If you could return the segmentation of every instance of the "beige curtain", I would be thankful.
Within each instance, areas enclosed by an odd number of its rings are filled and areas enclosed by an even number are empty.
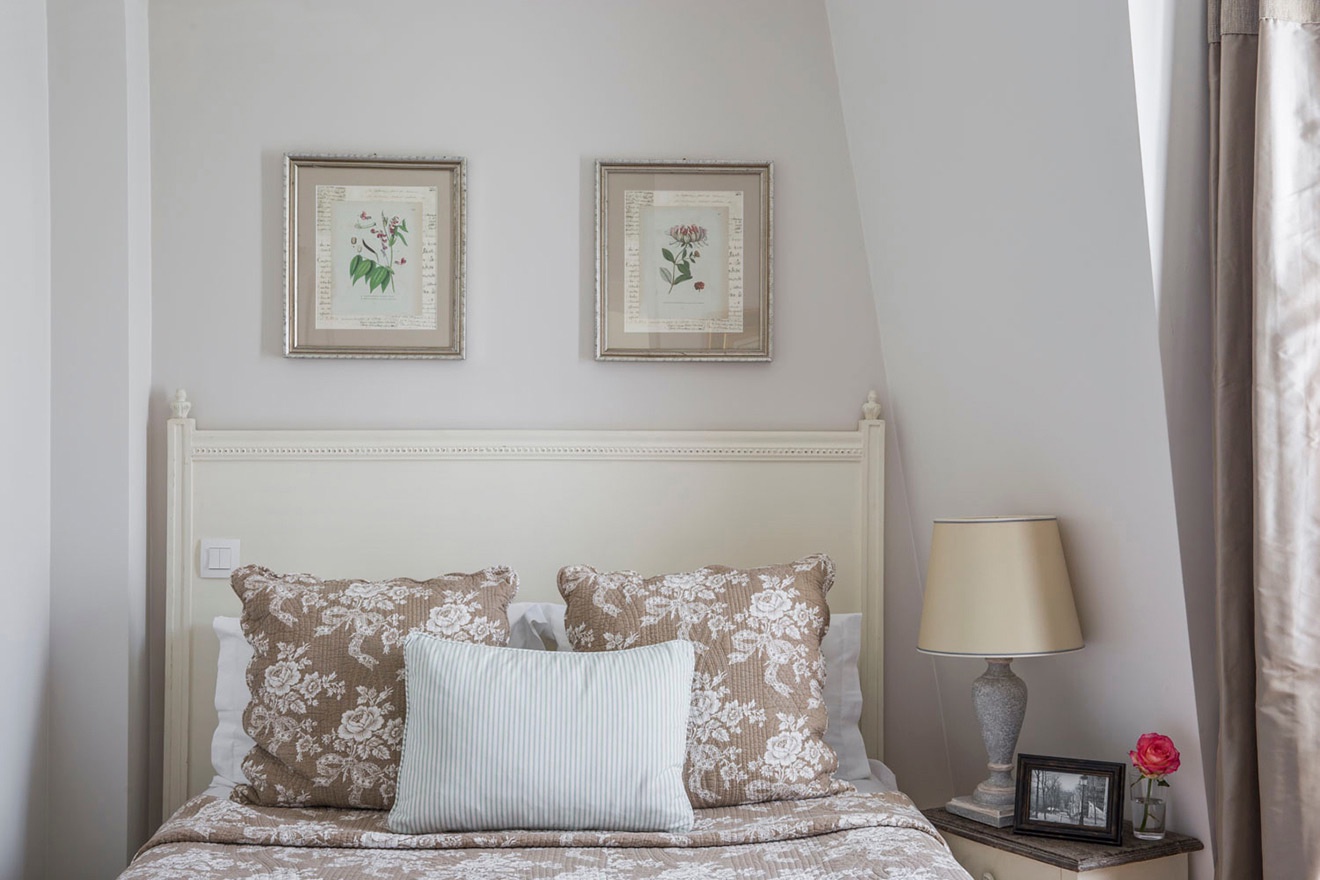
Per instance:
[[[1210,0],[1211,192],[1214,328],[1216,554],[1220,712],[1216,823],[1217,876],[1223,880],[1320,878],[1320,0]]]

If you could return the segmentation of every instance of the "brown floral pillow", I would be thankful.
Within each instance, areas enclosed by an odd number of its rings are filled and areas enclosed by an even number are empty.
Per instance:
[[[820,796],[850,789],[832,778],[838,758],[822,737],[828,720],[823,695],[825,664],[819,647],[830,622],[825,597],[833,582],[835,568],[828,556],[816,555],[792,563],[744,570],[712,565],[693,572],[645,578],[632,571],[603,573],[585,565],[562,568],[557,583],[567,605],[566,628],[576,651],[612,650],[676,639],[692,640],[697,649],[685,771],[688,794],[695,807],[711,807]]]
[[[243,717],[245,731],[257,742],[242,763],[248,784],[235,787],[233,800],[267,806],[323,806],[389,809],[394,801],[405,714],[403,639],[417,630],[457,641],[504,646],[510,637],[506,610],[517,589],[517,574],[502,566],[470,574],[450,574],[427,580],[325,580],[306,574],[279,574],[251,564],[232,573],[232,587],[243,602],[242,629],[255,652],[246,674],[252,697]]]

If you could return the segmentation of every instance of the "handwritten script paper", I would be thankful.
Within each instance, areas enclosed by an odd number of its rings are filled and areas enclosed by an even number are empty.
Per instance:
[[[437,329],[437,235],[438,189],[433,186],[317,186],[315,193],[315,325],[316,329],[431,330]],[[349,268],[356,255],[393,269],[389,285],[373,289],[365,277],[354,278]],[[385,218],[400,217],[409,230],[391,247],[371,231],[385,225]]]
[[[625,333],[739,333],[743,331],[743,193],[739,191],[674,191],[624,190],[624,260],[623,285]],[[705,241],[691,249],[697,256],[688,258],[693,277],[677,284],[665,278],[675,278],[676,265],[663,254],[666,249],[673,256],[677,246],[668,231],[675,226],[697,225],[705,231]]]

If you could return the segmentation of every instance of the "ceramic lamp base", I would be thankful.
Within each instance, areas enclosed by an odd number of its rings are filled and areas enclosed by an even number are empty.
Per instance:
[[[1016,744],[1025,714],[1027,691],[1025,683],[1012,672],[1009,658],[987,658],[987,670],[972,684],[973,699],[987,752],[989,777],[980,783],[971,796],[955,798],[945,806],[950,813],[995,827],[1006,827],[1013,824],[1015,786],[1011,773]]]
[[[946,810],[950,813],[994,827],[1008,827],[1013,824],[1014,812],[1013,805],[991,805],[983,804],[975,800],[970,796],[954,798],[946,804]]]

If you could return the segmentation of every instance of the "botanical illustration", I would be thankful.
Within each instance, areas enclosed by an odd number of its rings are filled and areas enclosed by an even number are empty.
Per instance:
[[[395,247],[400,244],[405,247],[409,244],[405,235],[410,234],[406,220],[397,215],[391,217],[382,212],[377,220],[363,210],[354,226],[361,234],[351,236],[350,243],[354,252],[348,268],[352,284],[356,285],[360,281],[364,282],[370,291],[387,288],[395,289],[394,277],[397,268],[407,264],[406,256],[395,257]]]
[[[316,184],[315,191],[314,236],[308,237],[302,231],[311,218],[296,218],[299,241],[291,245],[313,259],[297,261],[300,266],[312,265],[310,271],[298,268],[299,284],[314,286],[314,297],[300,296],[301,309],[311,312],[311,327],[302,326],[304,331],[439,331],[439,335],[428,337],[425,348],[454,342],[453,307],[459,292],[455,287],[451,244],[463,235],[447,212],[454,206],[451,193],[435,179],[426,185]],[[393,350],[394,343],[341,336],[335,339],[306,337],[307,353],[324,346],[361,351],[366,357],[372,349]],[[290,325],[295,336],[299,322]]]
[[[622,312],[624,333],[714,334],[719,333],[739,334],[744,332],[743,285],[744,267],[743,192],[738,190],[624,189],[622,203],[623,233],[605,245],[623,250],[621,278],[607,283],[611,312]],[[682,345],[680,339],[668,344]]]
[[[361,191],[358,198],[332,199],[324,193],[324,210],[317,213],[325,228],[318,230],[318,278],[328,284],[330,296],[322,327],[338,327],[343,320],[358,328],[403,329],[416,323],[397,319],[417,318],[427,311],[427,289],[435,274],[426,272],[428,241],[433,238],[427,219],[428,204],[423,193],[350,188]]]
[[[704,227],[694,224],[670,226],[668,233],[670,240],[669,246],[661,249],[662,258],[669,263],[669,267],[661,266],[659,272],[664,281],[669,284],[668,293],[677,285],[692,280],[692,263],[701,257],[698,248],[706,244],[709,234]],[[705,289],[705,282],[698,281],[692,286],[699,292]]]

